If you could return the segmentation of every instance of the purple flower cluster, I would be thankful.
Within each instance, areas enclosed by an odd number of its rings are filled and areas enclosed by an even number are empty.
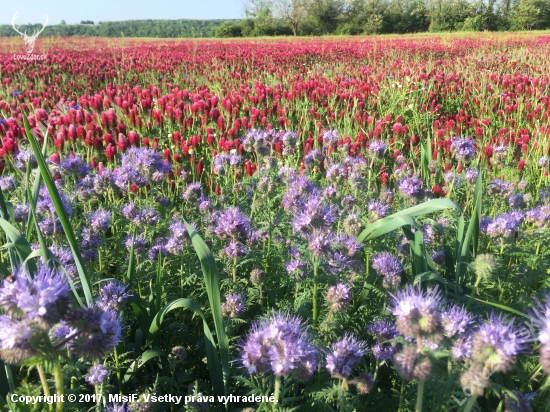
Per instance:
[[[346,285],[340,283],[335,286],[331,286],[328,290],[326,299],[331,311],[336,312],[342,311],[348,307],[350,302],[350,287]]]
[[[398,349],[398,345],[395,343],[388,343],[387,341],[395,338],[399,336],[399,332],[395,326],[391,322],[384,320],[379,320],[370,324],[367,331],[375,336],[377,343],[372,348],[372,353],[377,361],[385,361],[390,360]]]
[[[452,354],[455,359],[471,358],[473,337],[478,328],[478,323],[476,318],[463,307],[461,307],[451,304],[442,312],[441,317],[445,336],[451,339],[453,344],[452,349]]]
[[[389,288],[394,288],[399,286],[400,280],[400,276],[403,271],[403,267],[398,258],[390,253],[386,252],[382,252],[374,256],[372,260],[373,264],[373,268],[378,272],[378,274],[384,277],[383,282],[384,287]]]
[[[423,198],[425,193],[422,187],[422,183],[420,179],[416,176],[410,176],[412,177],[407,177],[401,180],[399,184],[399,191],[402,196],[407,199],[413,199],[411,198],[419,199]]]
[[[514,236],[518,230],[519,226],[524,221],[525,215],[523,212],[515,211],[509,213],[503,214],[495,217],[492,222],[487,225],[486,231],[489,236],[495,238],[509,238]]]
[[[246,306],[244,302],[243,303],[243,298],[242,294],[230,292],[226,294],[224,303],[222,303],[221,308],[222,314],[230,318],[237,318],[240,314],[246,310]]]
[[[170,172],[171,168],[169,163],[164,161],[160,153],[146,147],[136,148],[138,147],[131,147],[121,156],[121,166],[116,170],[114,180],[117,186],[123,191],[127,191],[130,184],[135,184],[139,187],[143,187],[149,183],[159,181],[158,176],[162,178],[165,174]]]
[[[478,330],[473,337],[472,350],[472,359],[479,364],[489,365],[494,372],[505,372],[511,370],[515,365],[517,355],[526,349],[526,343],[528,340],[529,332],[525,330],[521,330],[514,325],[514,318],[507,323],[501,314],[498,316],[493,313],[489,316],[487,323],[480,325]]]
[[[329,352],[326,357],[326,367],[332,376],[341,379],[348,378],[352,372],[353,368],[357,365],[366,352],[366,342],[358,341],[353,335],[346,335],[345,337],[332,344]]]
[[[368,203],[368,209],[370,220],[371,222],[385,217],[387,216],[390,210],[390,206],[384,202],[379,200],[373,200]]]
[[[433,289],[424,292],[421,287],[419,282],[417,287],[410,285],[394,294],[390,294],[392,298],[392,312],[396,319],[396,325],[400,332],[405,337],[415,338],[422,337],[435,342],[442,340],[442,329],[440,307],[442,300],[441,293],[437,286]]]
[[[89,374],[85,377],[85,381],[93,385],[98,385],[102,383],[108,375],[109,372],[107,368],[106,368],[102,365],[96,365],[92,367],[91,367],[89,371]]]
[[[452,139],[451,146],[451,152],[453,153],[456,160],[463,163],[466,163],[473,159],[476,153],[474,146],[474,142],[467,138],[456,137]]]
[[[384,158],[384,155],[387,147],[384,141],[380,140],[374,140],[369,143],[369,147],[368,149],[371,156],[379,160]]]
[[[123,309],[128,298],[132,296],[132,293],[125,284],[112,281],[108,281],[105,285],[101,287],[97,301],[97,305],[106,310],[115,311],[119,311]]]
[[[317,368],[317,350],[310,342],[305,325],[299,318],[286,314],[274,312],[269,318],[254,323],[242,345],[241,362],[250,374],[259,374],[272,373],[277,376],[291,376],[298,381],[303,382],[307,381]]]

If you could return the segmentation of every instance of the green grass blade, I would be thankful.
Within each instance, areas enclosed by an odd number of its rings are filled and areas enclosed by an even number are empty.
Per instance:
[[[195,250],[201,263],[202,272],[203,274],[215,327],[220,354],[223,373],[224,387],[224,393],[227,394],[227,387],[230,377],[229,358],[228,339],[225,330],[221,308],[221,303],[219,277],[215,261],[213,256],[210,250],[203,240],[188,223],[184,220],[188,232]]]
[[[149,333],[150,337],[156,334],[160,329],[165,315],[172,310],[180,308],[186,308],[192,310],[202,318],[203,322],[203,327],[204,331],[207,356],[207,362],[215,393],[219,396],[225,396],[226,390],[224,383],[222,370],[214,339],[208,325],[204,314],[198,303],[190,299],[180,298],[167,305],[158,312],[153,319],[149,328]]]
[[[80,247],[74,233],[67,214],[62,203],[61,198],[57,189],[35,137],[31,131],[26,115],[25,116],[24,111],[22,116],[27,136],[36,158],[45,185],[54,205],[74,257],[81,284],[87,304],[93,304],[93,298],[91,286],[80,251]]]

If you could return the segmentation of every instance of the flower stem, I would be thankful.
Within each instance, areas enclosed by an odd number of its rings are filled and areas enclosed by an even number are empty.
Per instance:
[[[318,274],[318,264],[317,259],[314,259],[314,277],[313,282],[314,280],[313,299],[313,323],[315,327],[317,323],[317,302],[318,286],[317,282]]]
[[[63,398],[64,389],[63,376],[61,365],[59,362],[56,362],[54,371],[54,375],[56,388],[56,393],[59,399]],[[56,404],[56,412],[63,412],[64,407],[64,403],[60,401],[59,400]]]
[[[36,367],[40,378],[41,383],[43,388],[44,394],[47,397],[51,397],[50,392],[47,380],[46,381],[46,376],[42,367],[39,363]],[[48,406],[50,411],[53,411],[53,404],[49,404]]]
[[[347,380],[345,377],[342,381],[340,393],[339,410],[340,412],[344,412],[345,410],[345,393],[347,386]]]
[[[424,385],[424,381],[419,381],[418,384],[418,391],[416,407],[416,412],[421,412],[422,410],[423,399]]]
[[[276,376],[275,380],[274,397],[273,410],[279,409],[278,408],[279,396],[280,394],[281,378],[280,376]]]
[[[477,395],[472,395],[468,401],[465,407],[464,412],[469,412],[472,408],[476,401],[477,397]]]

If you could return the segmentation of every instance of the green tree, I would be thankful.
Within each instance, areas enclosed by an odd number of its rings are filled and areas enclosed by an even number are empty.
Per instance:
[[[511,21],[511,26],[513,30],[527,30],[544,29],[550,27],[550,0],[520,0],[514,5],[513,15]]]

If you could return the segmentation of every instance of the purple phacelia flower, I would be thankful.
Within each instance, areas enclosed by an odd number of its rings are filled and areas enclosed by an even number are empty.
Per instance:
[[[389,294],[392,298],[392,312],[396,319],[396,326],[404,337],[416,338],[419,336],[438,339],[442,328],[440,308],[442,301],[441,293],[437,286],[433,289],[423,292],[421,287],[419,282],[417,287],[410,285],[394,294]]]
[[[270,317],[253,324],[242,345],[241,362],[250,374],[259,374],[272,373],[277,376],[290,376],[301,382],[307,381],[317,368],[317,350],[310,342],[305,324],[299,318],[286,314],[273,312]]]
[[[243,303],[243,298],[242,294],[230,292],[226,294],[224,303],[222,303],[221,308],[222,314],[230,318],[237,318],[240,314],[246,310],[246,306],[244,302]]]
[[[348,307],[350,302],[350,287],[341,283],[340,283],[335,286],[331,286],[328,290],[326,299],[331,311],[336,312],[341,311]]]
[[[106,368],[102,365],[96,365],[92,367],[91,367],[89,371],[89,374],[85,377],[85,381],[93,385],[98,385],[102,383],[104,381],[108,374],[108,369]]]
[[[329,352],[326,357],[326,367],[332,376],[340,379],[344,379],[350,376],[354,368],[360,361],[366,352],[366,342],[358,341],[353,335],[346,335],[345,337],[332,344]]]
[[[456,160],[463,163],[466,163],[473,159],[476,153],[473,141],[467,138],[456,137],[452,139],[451,146],[451,152],[453,153]]]

